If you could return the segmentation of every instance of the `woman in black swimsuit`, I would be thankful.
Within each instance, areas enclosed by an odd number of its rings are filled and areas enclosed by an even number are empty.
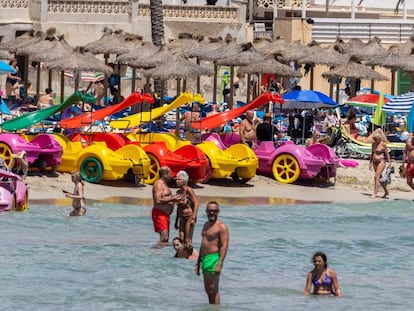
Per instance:
[[[177,214],[175,222],[175,229],[179,229],[179,236],[184,242],[186,246],[191,246],[194,228],[196,222],[199,205],[198,200],[193,189],[187,185],[189,178],[188,174],[184,171],[178,171],[176,178],[176,183],[181,188],[177,191],[177,195],[181,196],[180,200],[177,204]]]
[[[11,67],[15,68],[15,73],[11,73],[7,74],[6,83],[6,99],[8,99],[10,95],[13,95],[17,97],[15,98],[19,98],[19,94],[18,90],[19,86],[19,81],[22,79],[18,76],[18,72],[19,70],[17,65],[17,61],[16,59],[12,59],[9,63]]]
[[[378,133],[374,133],[373,138],[371,158],[370,156],[369,170],[374,169],[375,174],[374,177],[374,189],[373,193],[371,197],[376,199],[380,183],[380,179],[383,172],[386,166],[386,160],[389,168],[391,166],[390,157],[387,147],[386,143],[382,139],[381,135]],[[386,189],[386,184],[381,184],[384,190],[383,198],[388,198],[389,192],[387,188]]]

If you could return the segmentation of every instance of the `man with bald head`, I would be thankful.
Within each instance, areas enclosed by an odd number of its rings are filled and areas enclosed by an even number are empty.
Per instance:
[[[159,178],[153,185],[152,191],[153,201],[152,218],[155,232],[159,233],[160,237],[158,244],[161,245],[168,245],[170,225],[170,215],[172,214],[175,203],[179,202],[181,195],[173,195],[171,190],[167,184],[171,179],[171,169],[166,166],[162,166],[159,171]]]
[[[252,110],[247,110],[245,115],[245,119],[241,122],[239,128],[239,132],[241,140],[241,143],[245,144],[251,147],[254,145],[252,144],[256,142],[256,125],[254,121],[254,111]]]

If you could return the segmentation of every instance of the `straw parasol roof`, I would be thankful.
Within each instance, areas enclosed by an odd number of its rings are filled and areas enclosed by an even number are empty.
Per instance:
[[[142,43],[142,36],[126,33],[121,30],[112,31],[110,28],[105,27],[103,32],[105,33],[97,40],[87,44],[84,48],[85,50],[90,52],[93,54],[115,54],[119,55],[128,52],[133,49],[138,45]]]
[[[186,57],[196,57],[194,56],[193,56],[192,52],[198,49],[200,45],[200,42],[202,42],[204,38],[202,35],[193,35],[189,33],[180,33],[177,40],[173,40],[168,43],[167,46],[172,52],[177,52],[185,56]]]
[[[35,52],[39,53],[39,52],[47,50],[53,47],[53,42],[59,40],[56,36],[56,28],[53,27],[48,29],[42,38],[42,39],[33,41],[29,44],[25,44],[16,48],[16,54],[19,55],[29,55],[29,56]]]
[[[385,57],[388,55],[389,51],[386,49],[380,44],[381,40],[377,38],[375,38],[371,40],[366,44],[360,48],[351,52],[350,54],[351,56],[355,56],[359,61],[369,60],[373,57]]]
[[[408,55],[412,54],[412,50],[414,47],[414,35],[412,35],[407,41],[400,45],[394,46],[393,52],[395,52],[402,55]]]
[[[279,76],[302,77],[302,74],[298,71],[294,70],[290,67],[277,61],[273,56],[269,56],[263,61],[252,63],[246,66],[243,66],[239,68],[238,72],[243,74],[260,73],[273,73]]]
[[[414,54],[409,55],[404,57],[401,57],[401,65],[399,68],[403,69],[405,71],[410,72],[414,72]]]
[[[266,48],[265,54],[270,55],[270,54],[277,55],[283,55],[292,45],[293,47],[297,46],[297,43],[289,43],[283,39],[281,38],[279,38],[274,41],[269,42],[268,46]]]
[[[211,50],[205,50],[203,55],[199,55],[200,58],[206,60],[214,61],[228,57],[230,57],[236,54],[240,51],[240,45],[230,36],[232,35],[227,35],[225,39],[225,43],[218,47],[218,48]]]
[[[235,54],[224,57],[217,60],[217,64],[221,65],[234,66],[248,65],[249,64],[255,62],[263,61],[264,60],[264,56],[260,53],[255,50],[252,43],[248,43],[240,45],[238,50]]]
[[[363,48],[364,48],[365,44],[361,39],[357,38],[351,38],[349,41],[345,42],[342,39],[338,38],[335,44],[334,45],[334,49],[343,54],[348,54],[352,55],[355,52],[357,52]]]
[[[258,51],[259,53],[266,54],[267,52],[267,50],[271,42],[272,41],[268,38],[255,38],[253,41],[253,45],[257,52]]]
[[[43,62],[52,61],[64,57],[73,50],[73,47],[65,40],[63,35],[58,37],[57,41],[54,41],[43,44],[43,42],[37,44],[33,46],[32,53],[31,51],[30,57],[32,61],[38,61]],[[43,45],[45,47],[43,50]]]
[[[156,53],[159,48],[159,47],[154,46],[151,42],[142,41],[141,45],[138,45],[133,49],[127,53],[122,54],[117,57],[117,61],[120,63],[125,64],[132,66],[135,61],[141,58],[147,57]]]
[[[298,63],[301,64],[324,65],[330,66],[330,67],[344,64],[348,62],[349,58],[348,54],[342,54],[331,48],[324,48],[317,46],[308,49],[308,55],[298,59]]]
[[[219,37],[210,37],[209,36],[208,41],[203,41],[198,44],[198,46],[190,51],[187,52],[189,58],[190,57],[195,57],[204,58],[204,56],[209,54],[211,52],[221,47],[225,44],[223,38]]]
[[[187,60],[181,55],[172,55],[172,60],[167,60],[164,62],[158,64],[155,68],[149,69],[144,71],[144,75],[152,77],[156,79],[164,80],[175,79],[185,79],[192,78],[203,75],[211,75],[215,72],[211,69],[209,69],[193,63]]]
[[[50,69],[65,70],[70,70],[75,72],[86,71],[97,71],[102,72],[106,74],[110,74],[113,70],[111,68],[100,61],[90,53],[84,53],[82,49],[77,48],[70,51],[61,58],[56,59],[49,62],[45,62],[45,66]]]
[[[351,60],[347,63],[336,67],[326,72],[322,73],[323,78],[352,78],[356,79],[377,80],[379,81],[384,80],[389,80],[387,77],[367,66],[356,62],[355,58],[351,57]]]
[[[155,67],[159,64],[165,63],[169,61],[173,61],[174,60],[173,53],[169,50],[167,46],[163,45],[164,46],[158,47],[156,52],[144,57],[141,57],[134,60],[133,59],[129,60],[128,65],[140,68],[150,68]]]
[[[19,53],[19,50],[24,49],[24,48],[44,39],[45,35],[43,32],[39,31],[38,32],[30,31],[31,32],[27,32],[11,41],[5,43],[5,46],[10,52],[23,55],[25,53]]]

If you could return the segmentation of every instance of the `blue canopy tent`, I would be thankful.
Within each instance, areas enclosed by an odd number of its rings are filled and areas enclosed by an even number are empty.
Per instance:
[[[330,108],[334,108],[338,106],[338,103],[323,93],[317,91],[311,90],[299,90],[295,91],[289,92],[283,95],[284,102],[282,105],[282,109],[306,109],[323,108],[321,107]],[[308,115],[305,114],[301,116],[302,118],[301,143],[305,143],[306,136],[305,132],[309,134],[309,127],[307,130],[307,125],[309,125],[308,119]],[[313,115],[311,118],[311,125],[313,122]]]

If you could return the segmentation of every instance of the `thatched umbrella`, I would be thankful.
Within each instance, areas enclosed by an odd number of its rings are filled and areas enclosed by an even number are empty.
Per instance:
[[[177,52],[183,55],[188,58],[191,58],[195,57],[197,65],[200,65],[200,58],[192,54],[199,49],[200,45],[204,38],[202,35],[193,35],[189,33],[180,33],[177,40],[170,41],[167,46],[173,52]],[[200,79],[200,75],[195,78],[197,79],[196,84],[196,89],[197,93],[200,93],[201,86]]]
[[[24,49],[31,46],[36,43],[44,40],[45,36],[45,33],[40,31],[36,32],[32,31],[27,32],[18,37],[11,41],[5,43],[5,47],[9,49],[10,52],[19,55],[24,56],[24,75],[23,79],[24,83],[24,99],[27,98],[28,78],[29,62],[28,57],[28,53],[25,52]]]
[[[164,62],[160,63],[154,68],[146,70],[144,74],[159,80],[163,81],[171,79],[177,79],[178,84],[180,79],[184,80],[202,75],[210,75],[214,73],[213,69],[209,69],[193,63],[177,53],[178,54],[171,54],[172,59],[166,58]],[[179,123],[180,113],[178,108],[176,114],[176,135],[179,136]],[[177,96],[180,91],[177,86]]]
[[[322,73],[323,78],[348,78],[352,79],[352,83],[351,96],[355,96],[355,79],[378,80],[378,81],[389,80],[388,77],[383,75],[371,68],[367,66],[360,63],[356,62],[355,58],[351,57],[350,61],[346,64],[340,65],[334,68],[329,71]]]
[[[241,66],[239,70],[240,73],[273,73],[279,76],[294,77],[302,77],[302,74],[298,71],[293,70],[290,66],[281,63],[271,56],[268,56],[262,61],[252,63],[246,66]]]
[[[200,42],[195,48],[187,51],[187,56],[191,58],[196,56],[197,64],[200,64],[200,60],[202,59],[211,52],[219,48],[225,44],[225,43],[222,37],[209,37],[207,41]],[[217,65],[214,61],[214,67],[213,90],[213,102],[217,101]],[[197,81],[197,90],[199,93],[200,86]]]
[[[75,85],[75,89],[78,89],[79,79],[79,75],[81,71],[97,71],[102,72],[105,74],[110,74],[113,70],[108,66],[89,53],[84,53],[83,49],[77,48],[75,49],[68,50],[66,54],[61,58],[53,60],[49,62],[45,62],[45,66],[50,69],[54,69],[62,71],[66,70],[73,71],[76,76]]]
[[[365,62],[365,64],[373,67],[378,65],[391,70],[391,89],[390,93],[395,95],[395,74],[398,69],[401,69],[404,64],[407,55],[399,54],[399,46],[391,46],[388,50],[388,54],[373,55],[369,60]]]
[[[310,89],[313,90],[314,76],[313,66],[317,65],[325,65],[331,67],[333,67],[344,64],[349,61],[349,55],[345,54],[342,54],[331,48],[323,48],[319,46],[314,46],[308,50],[308,55],[301,58],[298,61],[299,64],[311,64],[311,69],[310,74],[311,72],[310,83]],[[330,97],[334,96],[333,95],[333,84],[330,79]],[[337,80],[337,90],[339,90],[339,80]],[[338,102],[339,92],[336,92],[337,97],[336,101]]]
[[[175,79],[186,79],[191,78],[202,75],[210,75],[214,73],[212,69],[209,69],[193,63],[187,60],[181,55],[173,55],[173,61],[167,59],[163,62],[158,64],[155,68],[145,70],[145,74],[151,77],[162,80]]]
[[[334,49],[343,54],[349,54],[351,55],[355,52],[357,52],[362,49],[365,45],[365,44],[361,39],[357,38],[352,38],[346,42],[339,38],[337,38],[337,40],[335,44],[334,45]]]
[[[240,45],[238,50],[236,54],[226,56],[217,60],[217,65],[226,65],[231,66],[232,69],[235,66],[243,66],[248,65],[252,63],[256,63],[264,60],[264,56],[260,53],[255,50],[251,42],[244,44]],[[232,104],[234,99],[234,93],[233,90],[230,94],[230,109],[232,108]],[[249,97],[250,91],[250,82],[247,85],[247,93]],[[248,77],[248,81],[250,81],[250,74]],[[247,101],[250,99],[248,97]],[[233,78],[230,80],[233,81]],[[232,89],[232,83],[231,86]]]
[[[239,68],[239,73],[245,74],[260,73],[258,74],[273,73],[278,76],[285,77],[302,77],[302,74],[298,71],[293,70],[290,66],[281,63],[274,58],[274,56],[267,56],[263,61],[253,62],[247,66],[243,66]],[[247,94],[247,103],[250,99],[250,91]]]
[[[133,49],[138,45],[142,43],[142,36],[127,33],[122,30],[117,30],[113,31],[106,26],[103,31],[104,33],[99,39],[89,43],[84,47],[85,51],[89,51],[93,54],[104,54],[105,64],[109,63],[108,62],[109,56],[111,54],[119,55],[130,52]],[[133,67],[133,77],[132,84],[133,92],[135,89],[135,77],[136,73]],[[105,79],[105,90],[107,90],[107,79]],[[121,88],[121,85],[118,86]]]
[[[40,87],[40,73],[41,71],[40,66],[40,62],[47,60],[55,59],[63,54],[58,55],[54,49],[52,54],[45,52],[49,50],[55,48],[56,44],[54,43],[60,39],[56,35],[56,28],[49,28],[46,32],[44,36],[43,40],[37,41],[29,45],[17,47],[16,52],[17,55],[24,55],[27,57],[29,57],[32,62],[37,62],[36,90],[36,98],[39,99]],[[49,81],[48,86],[51,87],[51,71],[49,71]],[[37,54],[35,58],[33,54]]]
[[[23,48],[26,46],[28,46],[44,39],[45,34],[44,33],[40,31],[36,32],[33,30],[26,32],[20,36],[19,36],[12,40],[5,43],[4,47],[8,49],[10,52],[15,53],[17,52],[19,48]]]
[[[270,54],[275,55],[281,55],[291,48],[295,48],[298,47],[298,43],[290,43],[281,38],[279,38],[274,41],[269,42],[269,43],[266,47],[265,54],[270,55]]]

